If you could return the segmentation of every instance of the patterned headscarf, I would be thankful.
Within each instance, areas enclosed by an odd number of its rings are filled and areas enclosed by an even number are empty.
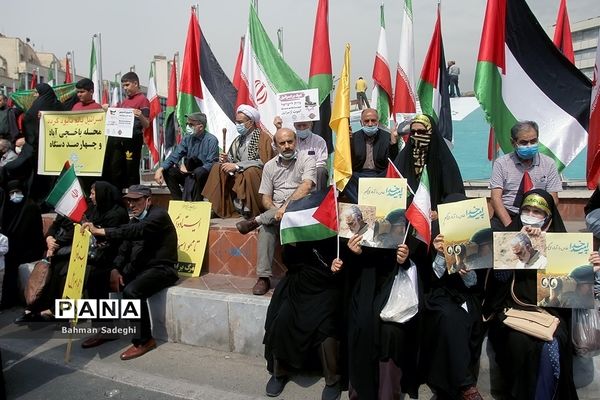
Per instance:
[[[413,148],[412,152],[413,164],[416,176],[420,177],[426,162],[431,138],[431,134],[432,124],[429,118],[426,115],[420,114],[415,116],[411,122],[411,129],[413,124],[418,123],[424,125],[429,133],[425,135],[415,134],[411,133],[410,139],[413,143]]]

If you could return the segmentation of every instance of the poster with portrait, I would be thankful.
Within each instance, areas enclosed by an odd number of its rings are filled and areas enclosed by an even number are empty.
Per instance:
[[[183,276],[197,277],[200,275],[208,238],[210,223],[211,202],[196,202],[170,201],[169,204],[168,212],[176,228],[178,241],[178,260],[177,269],[179,274]]]
[[[537,279],[537,300],[539,306],[567,308],[594,308],[594,295],[593,291],[594,279],[594,271],[588,260],[593,248],[593,233],[546,233],[546,248],[547,266],[544,271],[538,271]]]
[[[358,190],[358,204],[363,205],[376,206],[376,217],[383,218],[391,212],[398,209],[402,210],[406,209],[407,195],[407,181],[403,178],[360,178]]]
[[[523,232],[493,232],[493,238],[494,260],[494,269],[529,269],[534,270],[541,269],[545,269],[547,265],[546,248],[546,233],[544,232],[537,236],[533,236]]]
[[[106,144],[106,138],[104,134],[105,114],[104,110],[93,110],[95,111],[55,112],[41,111],[38,156],[38,175],[59,175],[67,159],[74,167],[78,176],[101,176]]]
[[[350,238],[356,234],[363,235],[361,246],[381,248],[397,248],[398,245],[403,242],[405,236],[406,222],[404,210],[395,210],[391,212],[383,218],[376,217],[376,207],[372,206],[343,203],[339,203],[338,209],[340,237],[346,238]]]
[[[480,269],[492,267],[492,234],[486,198],[477,198],[462,201],[438,205],[438,219],[441,233],[444,237],[444,252],[448,273],[455,273],[462,269]]]

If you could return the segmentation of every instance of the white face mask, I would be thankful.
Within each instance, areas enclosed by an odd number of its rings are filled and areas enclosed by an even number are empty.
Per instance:
[[[9,195],[9,200],[14,203],[19,203],[23,201],[24,197],[23,193],[15,192]]]
[[[529,215],[522,215],[524,214],[520,215],[520,219],[523,225],[530,226],[531,226],[535,228],[541,228],[544,224],[546,220],[546,218],[537,217]]]

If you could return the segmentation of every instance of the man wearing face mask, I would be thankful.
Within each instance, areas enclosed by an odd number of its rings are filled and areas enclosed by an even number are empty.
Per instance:
[[[305,153],[310,156],[315,158],[316,162],[316,168],[317,178],[315,190],[319,190],[327,188],[328,178],[327,163],[328,155],[327,146],[325,141],[321,136],[317,135],[312,132],[313,125],[313,121],[302,121],[300,122],[295,122],[294,127],[296,131],[296,150],[300,153]]]
[[[119,356],[123,360],[129,360],[140,356],[155,348],[156,343],[151,334],[151,326],[149,312],[146,299],[165,288],[173,285],[179,279],[175,267],[177,260],[177,236],[174,224],[165,209],[152,205],[150,188],[142,185],[131,185],[124,197],[133,215],[129,223],[115,228],[99,228],[88,222],[84,223],[82,229],[88,229],[92,235],[103,237],[110,241],[123,240],[117,255],[113,262],[114,267],[110,274],[110,283],[112,291],[118,292],[122,290],[124,299],[141,299],[141,307],[140,331],[132,341],[133,345]]]
[[[240,233],[246,234],[262,225],[258,236],[257,249],[258,260],[257,271],[258,279],[253,289],[253,295],[264,295],[270,288],[270,278],[272,274],[272,263],[279,230],[279,225],[289,201],[299,199],[309,194],[316,182],[316,163],[315,158],[304,153],[299,153],[296,149],[296,135],[291,129],[283,128],[277,131],[274,138],[277,147],[278,155],[265,164],[261,181],[259,192],[262,196],[263,207],[267,210],[255,218],[238,222],[236,226]]]
[[[201,112],[197,112],[187,115],[186,135],[175,149],[156,171],[154,178],[158,184],[166,183],[174,200],[198,201],[202,200],[201,194],[213,164],[218,162],[219,156],[218,138],[206,131],[207,119],[206,115]],[[186,159],[180,168],[179,164],[182,159]]]
[[[352,176],[344,189],[343,194],[353,203],[358,203],[358,180],[362,177],[384,177],[390,159],[394,159],[398,153],[398,135],[396,131],[392,133],[379,128],[379,119],[377,110],[369,108],[362,110],[361,117],[362,129],[352,133],[351,142]]]
[[[260,114],[256,108],[242,103],[237,109],[235,118],[238,135],[233,141],[227,153],[220,154],[218,163],[213,165],[201,195],[212,203],[212,211],[221,218],[228,218],[242,216],[250,218],[259,214],[262,208],[258,189],[260,184],[263,166],[273,155],[272,140],[270,134],[260,128]]]
[[[494,210],[494,215],[492,219],[492,229],[502,229],[510,224],[512,218],[518,214],[519,208],[514,204],[525,172],[530,176],[533,188],[545,190],[550,193],[558,205],[558,192],[562,190],[562,184],[554,161],[549,157],[539,152],[539,129],[537,123],[533,121],[523,121],[515,124],[511,130],[511,142],[515,150],[497,159],[494,164],[490,181],[491,197],[491,204]]]

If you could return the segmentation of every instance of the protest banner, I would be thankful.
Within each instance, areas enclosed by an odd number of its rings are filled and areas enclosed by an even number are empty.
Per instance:
[[[178,241],[178,260],[177,269],[179,274],[184,276],[197,277],[200,275],[208,237],[210,222],[211,203],[207,202],[196,202],[170,201],[169,204],[168,212],[176,228]]]
[[[80,299],[82,294],[88,255],[91,233],[87,230],[81,233],[81,225],[75,223],[73,240],[66,281],[63,293],[63,299],[69,299],[73,300]]]
[[[400,178],[360,178],[358,190],[358,204],[363,205],[376,206],[376,217],[383,218],[391,212],[400,209],[406,209],[407,195],[407,183],[406,179]]]
[[[305,121],[320,121],[319,96],[318,89],[306,89],[297,91],[285,92],[277,94],[277,113],[282,119],[285,127],[291,127],[294,122]]]
[[[38,157],[38,175],[59,175],[67,159],[74,166],[77,176],[101,176],[106,144],[106,138],[104,134],[105,113],[102,109],[92,111],[60,112],[41,112]]]

